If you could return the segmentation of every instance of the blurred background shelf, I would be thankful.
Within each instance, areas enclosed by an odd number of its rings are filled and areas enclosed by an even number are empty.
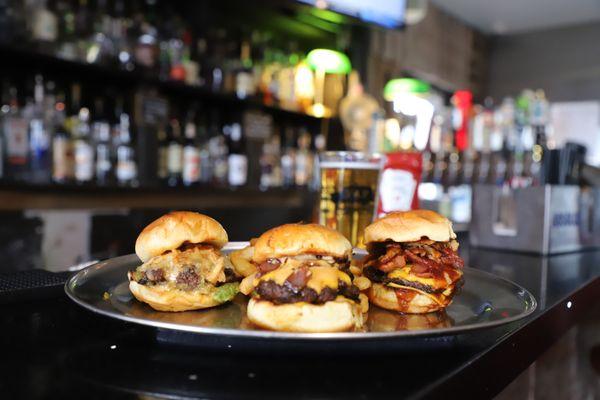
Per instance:
[[[0,188],[0,211],[38,210],[51,209],[60,210],[83,209],[95,210],[134,209],[203,209],[217,207],[221,209],[236,208],[271,207],[301,208],[314,203],[315,194],[305,189],[278,189],[263,191],[256,189],[233,189],[209,187],[179,187],[175,188],[155,186],[139,187],[120,187],[65,185],[36,185],[12,183],[1,183]]]
[[[297,121],[308,120],[323,120],[329,118],[316,117],[300,110],[289,109],[283,108],[275,104],[266,104],[257,96],[252,96],[241,98],[234,93],[220,92],[213,91],[203,86],[195,86],[174,80],[163,80],[157,77],[153,71],[142,68],[137,68],[131,71],[109,66],[83,62],[76,60],[69,60],[24,47],[18,48],[8,45],[0,45],[0,58],[11,61],[11,67],[15,69],[24,68],[29,71],[34,71],[38,73],[52,73],[56,76],[72,79],[91,80],[96,79],[125,85],[129,87],[136,85],[143,85],[158,89],[172,95],[182,95],[215,102],[221,105],[234,105],[243,109],[256,109]]]

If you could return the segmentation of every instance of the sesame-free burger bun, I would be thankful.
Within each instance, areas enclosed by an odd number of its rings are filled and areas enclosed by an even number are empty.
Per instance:
[[[352,247],[349,241],[340,233],[335,230],[316,224],[287,224],[270,229],[262,234],[257,240],[254,246],[254,254],[252,260],[256,263],[262,262],[269,258],[277,258],[287,256],[294,256],[304,254],[314,254],[327,255],[341,258],[350,257],[352,251]]]
[[[317,305],[301,302],[277,305],[269,301],[264,300],[250,299],[247,308],[247,315],[250,321],[261,328],[278,331],[321,333],[346,331],[362,327],[363,323],[363,315],[360,310],[360,306],[352,301],[343,299],[329,301],[323,304]]]
[[[160,285],[153,286],[141,285],[130,279],[129,286],[130,290],[135,297],[140,301],[148,304],[154,309],[160,311],[169,311],[173,312],[202,309],[216,306],[222,303],[217,301],[210,295],[202,294],[195,291],[186,291],[170,288]]]
[[[386,286],[375,282],[368,290],[368,296],[371,303],[382,308],[409,314],[420,314],[438,311],[448,306],[451,301],[447,301],[447,304],[439,304],[430,297],[415,290],[405,289],[398,289],[404,291],[404,295],[400,296],[401,300],[398,299],[395,288]]]
[[[403,212],[393,212],[375,221],[365,228],[365,243],[390,241],[399,242],[408,242],[417,241],[424,237],[434,241],[445,242],[456,238],[451,222],[446,218],[433,211],[427,210],[414,210]]]
[[[210,217],[199,213],[186,211],[174,211],[162,216],[147,226],[140,234],[137,239],[135,246],[136,253],[141,260],[145,262],[154,257],[162,254],[166,251],[176,249],[186,242],[190,243],[207,244],[220,248],[224,246],[228,241],[228,237],[226,232],[219,222]]]

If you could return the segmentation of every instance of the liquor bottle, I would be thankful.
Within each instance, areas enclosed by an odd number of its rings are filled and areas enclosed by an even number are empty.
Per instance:
[[[167,136],[166,128],[164,123],[160,123],[157,129],[158,155],[157,176],[160,182],[166,182],[168,175],[168,156],[169,142]]]
[[[316,191],[320,189],[321,181],[319,159],[318,154],[324,152],[326,149],[326,137],[321,132],[315,136],[314,144],[315,142],[315,154],[313,158],[313,178],[310,187],[311,190]]]
[[[1,96],[0,101],[0,179],[4,178],[5,162],[5,154],[4,150],[5,146],[4,129],[4,123],[5,119],[8,114],[10,109],[9,102],[8,83],[3,81]]]
[[[205,120],[203,120],[198,127],[199,146],[200,178],[200,183],[207,184],[211,182],[213,172],[211,163],[209,147],[208,142],[208,132]]]
[[[167,169],[168,173],[167,182],[168,186],[178,186],[181,182],[182,176],[182,165],[183,151],[180,125],[178,120],[173,118],[169,124],[169,141],[167,157]]]
[[[477,157],[473,179],[473,183],[485,184],[488,180],[492,163],[491,147],[492,141],[496,142],[495,135],[493,104],[490,99],[486,99],[477,120],[474,121],[473,136],[473,146],[478,154]]]
[[[95,169],[96,183],[99,185],[110,185],[112,182],[112,175],[113,169],[111,153],[111,133],[109,121],[105,119],[104,108],[101,99],[97,98],[95,101],[95,105],[94,109],[95,113],[95,120],[92,125],[92,137],[95,144],[96,155],[95,160]]]
[[[46,52],[52,51],[52,45],[56,42],[58,35],[58,20],[54,12],[47,7],[47,0],[39,0],[37,6],[34,10],[32,17],[32,36],[35,41],[38,42],[40,50]]]
[[[192,86],[199,86],[201,82],[199,74],[200,72],[200,64],[192,56],[192,45],[193,43],[192,38],[192,34],[187,28],[183,35],[182,67],[183,67],[185,79],[185,83]]]
[[[90,38],[86,53],[86,62],[93,64],[102,64],[111,65],[116,59],[116,54],[115,45],[110,34],[112,29],[112,17],[108,14],[107,9],[106,0],[97,0],[96,8],[92,20],[93,32]]]
[[[72,174],[72,155],[71,138],[64,124],[59,124],[56,128],[53,139],[52,144],[53,170],[52,168],[52,180],[57,183],[66,183],[69,181]]]
[[[506,177],[506,170],[507,164],[503,147],[509,143],[505,138],[503,130],[503,115],[500,109],[498,109],[494,112],[493,123],[493,127],[490,133],[490,163],[487,181],[488,184],[497,185],[503,185]]]
[[[179,39],[172,39],[168,41],[168,47],[170,63],[169,79],[177,81],[185,81],[186,77],[186,71],[183,64],[183,56],[184,46],[183,42]]]
[[[125,7],[124,0],[115,0],[114,4],[112,34],[112,42],[114,46],[118,61],[118,67],[124,70],[131,71],[135,68],[134,67],[132,52],[127,36],[127,29],[130,24],[130,20],[125,17]]]
[[[248,159],[245,153],[245,146],[241,124],[236,122],[230,125],[230,136],[228,162],[228,181],[230,186],[237,187],[246,185],[248,173]]]
[[[262,191],[272,188],[281,186],[280,148],[280,139],[278,135],[274,135],[268,140],[264,142],[260,159],[260,163],[261,171],[259,187]]]
[[[251,49],[249,41],[246,40],[241,43],[240,65],[236,75],[236,96],[241,99],[254,95],[256,91],[255,82],[253,74],[253,64],[251,56]]]
[[[221,131],[217,112],[213,111],[211,119],[210,138],[208,143],[208,147],[212,166],[212,183],[218,186],[226,186],[228,179],[228,156],[227,139],[226,135],[230,132],[228,128]]]
[[[28,124],[26,119],[22,117],[19,108],[17,97],[17,89],[12,85],[8,90],[8,103],[3,107],[4,117],[2,122],[6,152],[6,169],[5,174],[11,179],[19,180],[26,179],[26,172],[29,146],[28,141]]]
[[[120,186],[137,186],[137,165],[135,157],[135,151],[132,145],[132,135],[129,115],[125,113],[121,113],[119,117],[119,122],[117,127],[118,137],[116,173],[117,181]]]
[[[29,138],[30,150],[29,161],[30,172],[29,176],[31,181],[35,183],[47,183],[51,180],[52,162],[50,152],[51,139],[50,128],[46,122],[44,108],[44,85],[42,75],[35,76],[34,97],[34,102],[30,119],[29,120]]]
[[[93,27],[91,15],[88,5],[88,0],[79,0],[76,12],[74,16],[74,37],[77,59],[85,61],[87,49],[89,48],[89,39],[92,32],[92,27]]]
[[[310,151],[311,136],[309,132],[303,129],[298,138],[298,151],[296,152],[295,163],[295,184],[298,186],[307,186],[312,179],[313,169],[313,155]]]
[[[295,186],[295,150],[293,146],[294,140],[294,132],[292,127],[286,127],[285,130],[284,146],[283,153],[281,157],[282,186],[288,188]]]
[[[94,151],[91,143],[89,122],[90,116],[89,109],[83,106],[78,113],[78,120],[73,132],[74,168],[75,181],[79,184],[87,184],[91,183],[94,177]]]
[[[192,114],[188,116],[185,127],[185,141],[183,151],[183,163],[182,180],[184,185],[189,186],[197,184],[200,179],[200,158],[199,149],[196,140],[196,127],[192,112]]]
[[[59,17],[58,47],[57,52],[58,57],[70,60],[76,60],[78,57],[77,40],[75,22],[75,13],[71,2],[67,0],[58,0],[56,4],[56,10]]]
[[[207,65],[208,76],[210,89],[214,92],[219,92],[224,90],[224,69],[223,71],[224,60],[226,56],[227,49],[226,42],[226,30],[222,29],[217,29],[209,33],[209,40],[212,49]]]

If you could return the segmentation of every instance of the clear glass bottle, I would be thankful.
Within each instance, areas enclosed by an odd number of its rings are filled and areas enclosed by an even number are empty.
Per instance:
[[[51,179],[52,161],[50,152],[51,140],[50,128],[46,122],[44,108],[44,85],[42,75],[35,76],[34,101],[31,117],[29,121],[29,165],[30,171],[29,178],[31,182],[38,183],[49,183]]]
[[[160,123],[157,129],[158,152],[157,173],[157,177],[160,182],[166,182],[168,175],[168,155],[169,143],[164,123]]]
[[[313,155],[310,150],[311,136],[309,132],[303,129],[298,138],[298,151],[296,152],[295,163],[295,185],[305,187],[311,182],[313,171]]]
[[[52,143],[52,156],[53,160],[52,179],[54,182],[63,184],[68,182],[70,178],[72,166],[70,165],[71,161],[71,155],[72,151],[71,144],[71,138],[64,124],[59,124],[55,131]]]
[[[91,141],[89,119],[90,121],[90,113],[88,108],[82,107],[78,114],[78,119],[76,127],[74,129],[73,136],[74,166],[74,171],[75,181],[79,184],[87,184],[91,183],[94,177],[94,152]]]
[[[92,137],[95,147],[95,172],[96,184],[101,185],[110,185],[112,182],[112,175],[113,169],[111,153],[111,135],[110,124],[105,118],[103,103],[101,99],[97,98],[95,101],[94,112],[95,121],[91,125]]]
[[[189,186],[197,184],[200,179],[200,158],[199,149],[197,143],[196,126],[192,115],[189,116],[185,126],[185,141],[183,151],[183,160],[182,181],[185,186]]]
[[[168,173],[167,182],[168,186],[177,186],[181,184],[182,176],[183,148],[181,134],[181,128],[178,119],[171,119],[169,126],[169,142],[167,156],[167,169]]]
[[[248,170],[248,158],[245,152],[245,144],[243,136],[241,124],[237,123],[233,123],[230,127],[230,134],[228,162],[228,181],[229,185],[234,187],[245,186],[247,182]]]
[[[294,130],[290,127],[285,127],[285,137],[283,153],[281,157],[282,185],[287,188],[295,186],[295,158],[296,152],[293,146],[294,140]]]
[[[119,118],[118,131],[117,161],[116,170],[117,183],[121,186],[137,186],[138,173],[135,152],[133,145],[132,135],[129,115],[125,113],[121,113]]]
[[[52,51],[53,46],[58,38],[58,19],[56,15],[47,5],[47,0],[38,0],[37,5],[34,10],[32,17],[32,34],[33,38],[38,44],[41,51],[48,52]]]

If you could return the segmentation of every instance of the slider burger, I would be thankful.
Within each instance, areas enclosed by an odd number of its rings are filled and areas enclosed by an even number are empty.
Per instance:
[[[254,245],[254,253],[251,261],[257,267],[257,272],[245,278],[240,287],[240,292],[252,295],[247,308],[247,314],[250,321],[263,328],[281,331],[310,332],[331,332],[342,331],[362,327],[363,321],[358,288],[352,284],[349,268],[352,249],[351,245],[345,237],[336,231],[317,224],[288,224],[271,229],[258,238]]]
[[[143,263],[136,270],[128,272],[130,290],[137,299],[160,311],[182,311],[206,308],[216,306],[231,300],[238,292],[239,278],[232,269],[226,267],[225,260],[220,250],[228,241],[227,233],[219,223],[210,217],[195,212],[177,211],[163,216],[153,222],[144,229],[137,239],[135,247],[136,253]]]
[[[405,313],[419,314],[437,311],[449,306],[457,289],[462,285],[463,261],[457,254],[458,245],[450,221],[435,212],[426,210],[415,210],[406,212],[395,212],[375,221],[365,229],[365,241],[369,253],[364,263],[363,274],[373,282],[368,293],[370,302],[380,307]]]

